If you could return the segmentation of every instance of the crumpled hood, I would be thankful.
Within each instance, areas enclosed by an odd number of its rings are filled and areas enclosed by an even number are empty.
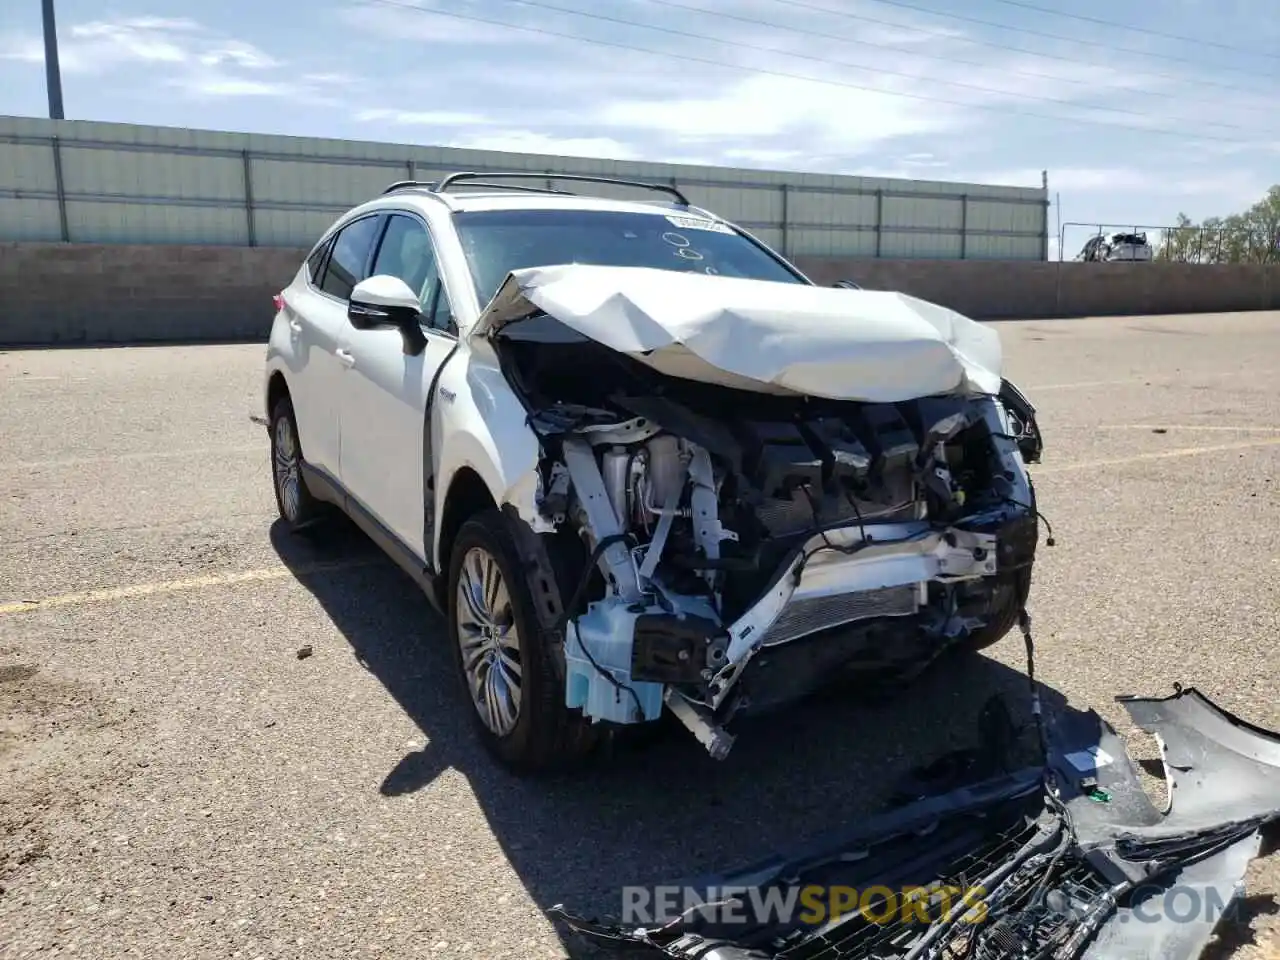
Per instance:
[[[752,390],[881,403],[902,401],[935,394],[1000,392],[1002,353],[997,333],[954,311],[901,293],[842,289],[632,267],[561,265],[521,269],[510,274],[468,335],[493,335],[510,323],[536,313],[546,313],[578,333],[672,376]]]

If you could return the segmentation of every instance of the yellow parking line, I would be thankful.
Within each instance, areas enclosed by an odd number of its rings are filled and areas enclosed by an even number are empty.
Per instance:
[[[1033,478],[1048,474],[1071,472],[1082,470],[1199,455],[1208,453],[1227,452],[1246,449],[1280,445],[1280,436],[1265,439],[1201,447],[1191,447],[1133,455],[1128,457],[1058,464],[1032,468]]]
[[[267,447],[263,444],[205,448],[169,451],[144,451],[89,457],[44,460],[22,461],[0,464],[0,469],[11,470],[27,470],[72,467],[103,463],[172,459],[204,459],[266,453]]]
[[[1043,391],[1054,390],[1075,389],[1116,385],[1126,385],[1136,383],[1147,383],[1146,379],[1124,379],[1122,380],[1104,380],[1049,384],[1039,385],[1026,388],[1026,391],[1030,396]]]
[[[318,573],[347,570],[382,563],[381,558],[363,558],[302,565],[292,569],[283,566],[211,575],[187,579],[152,582],[59,595],[33,600],[0,604],[0,616],[18,614],[53,608],[75,606],[140,598],[163,594],[187,592],[199,589],[269,581]],[[1201,447],[1192,447],[1138,454],[1127,457],[1038,466],[1032,469],[1034,477],[1143,462],[1280,445],[1280,436],[1264,439]]]
[[[1254,425],[1244,426],[1222,425],[1157,424],[1110,424],[1098,426],[1099,430],[1127,430],[1204,431],[1227,432],[1257,432],[1280,433],[1280,426],[1260,426]]]
[[[58,595],[35,600],[29,600],[0,604],[0,616],[24,613],[53,608],[75,606],[140,598],[163,594],[179,593],[212,587],[228,586],[352,569],[381,563],[381,558],[362,558],[301,565],[293,569],[283,566],[203,576],[194,578],[153,582]]]
[[[1025,387],[1024,392],[1031,397],[1042,391],[1077,389],[1110,386],[1193,383],[1199,381],[1238,377],[1242,376],[1240,369],[1235,371],[1207,372],[1203,373],[1188,371],[1177,377],[1154,375],[1145,376],[1139,375],[1128,378],[1045,384]],[[1249,376],[1256,378],[1269,377],[1277,371],[1250,371]]]

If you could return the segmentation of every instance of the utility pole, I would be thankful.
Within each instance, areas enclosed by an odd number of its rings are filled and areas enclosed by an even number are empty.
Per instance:
[[[49,115],[51,119],[59,120],[64,119],[62,93],[54,8],[54,0],[42,0],[43,23],[45,52],[46,79],[49,107]]]

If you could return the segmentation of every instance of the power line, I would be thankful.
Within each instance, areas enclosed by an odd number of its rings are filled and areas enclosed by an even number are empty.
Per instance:
[[[945,80],[877,67],[871,67],[845,60],[837,60],[804,53],[799,53],[672,28],[641,23],[623,18],[565,7],[539,0],[502,0],[507,3],[513,3],[538,9],[566,14],[626,27],[638,28],[703,42],[710,42],[766,54],[779,55],[826,65],[832,65],[876,74],[903,78],[1038,102],[1048,103],[1075,108],[1084,108],[1174,123],[1192,123],[1187,118],[1155,115],[1128,108],[1079,103],[1069,100],[1030,94],[953,80]],[[1217,121],[1202,121],[1206,125],[1235,130],[1249,130],[1241,125]]]
[[[1006,5],[1030,10],[1079,21],[1117,28],[1166,39],[1213,47],[1248,55],[1280,60],[1280,54],[1258,51],[1227,44],[1165,32],[1090,16],[1062,11],[1019,0],[994,0]]]
[[[773,3],[851,20],[870,23],[926,36],[934,36],[956,42],[995,49],[1022,53],[1075,65],[1087,65],[1089,61],[1083,61],[1079,59],[964,35],[958,36],[945,30],[932,30],[926,27],[905,24],[852,13],[798,0],[768,0]],[[1200,85],[1247,93],[1257,93],[1257,88],[1197,78],[1195,82]],[[1173,74],[1144,70],[1134,72],[1132,76],[1153,78],[1181,83],[1187,82],[1187,78]],[[1004,29],[1017,30],[1013,26]]]
[[[799,80],[823,85],[874,93],[885,96],[982,110],[1037,119],[1104,127],[1164,136],[1174,136],[1184,141],[1191,139],[1242,145],[1248,145],[1248,141],[1201,133],[1189,138],[1184,132],[1157,128],[1148,128],[1089,119],[1057,116],[918,94],[887,90],[826,78],[821,78],[766,68],[750,67],[695,55],[678,53],[605,40],[469,14],[426,8],[398,0],[366,0],[371,3],[402,9],[422,14],[478,23],[600,46],[652,55],[684,62],[698,63],[752,74]]]
[[[880,50],[902,50],[916,57],[944,62],[986,68],[989,63],[927,53],[905,47],[859,39],[801,27],[703,8],[671,0],[646,0],[655,5],[701,14],[758,26],[762,26],[826,40],[869,47]],[[1211,103],[1221,108],[1221,98],[1190,97],[1180,94],[1144,90],[1108,84],[1100,85],[1095,80],[1064,77],[1056,74],[1020,69],[1005,68],[1004,73],[1050,80],[1098,89],[1102,86],[1130,93],[1189,102]],[[1274,106],[1247,106],[1243,109],[1274,113]],[[1192,122],[1181,118],[1169,118],[1182,122]],[[1067,61],[1077,64],[1081,61]]]
[[[1194,59],[1124,47],[1021,27],[1017,27],[1001,23],[933,9],[898,0],[869,0],[873,2],[945,18],[1082,45],[1110,50],[1129,55],[1143,56],[1204,67],[1201,62]],[[1273,76],[1235,67],[1215,66],[1216,69],[1272,80]]]

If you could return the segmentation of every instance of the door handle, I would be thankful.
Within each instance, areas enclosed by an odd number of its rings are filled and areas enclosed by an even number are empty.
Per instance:
[[[355,357],[349,352],[339,348],[336,352],[337,359],[342,363],[344,367],[350,368],[354,366],[356,361]]]

